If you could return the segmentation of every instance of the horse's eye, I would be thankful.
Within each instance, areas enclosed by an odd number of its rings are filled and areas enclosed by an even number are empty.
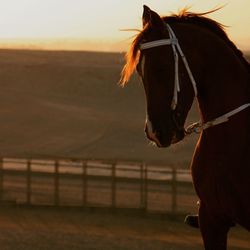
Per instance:
[[[168,67],[166,64],[157,64],[153,66],[152,69],[157,72],[166,71]]]
[[[155,69],[158,71],[159,72],[166,71],[166,67],[159,67]]]

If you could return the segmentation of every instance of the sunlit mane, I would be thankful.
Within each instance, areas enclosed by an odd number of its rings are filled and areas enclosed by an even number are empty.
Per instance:
[[[132,43],[128,51],[125,56],[126,63],[122,71],[121,75],[121,79],[120,81],[121,85],[125,85],[128,81],[133,73],[138,62],[139,56],[139,47],[144,37],[145,32],[148,30],[148,25],[146,25],[144,29],[141,31],[139,33],[135,38]]]
[[[183,8],[178,14],[174,14],[170,16],[162,17],[163,20],[169,24],[174,23],[189,23],[201,26],[206,28],[210,30],[216,34],[225,41],[226,41],[236,54],[242,61],[250,71],[250,66],[246,59],[243,56],[243,54],[228,37],[224,29],[225,26],[205,16],[206,15],[214,12],[221,8],[219,8],[203,13],[195,13],[189,12],[187,8]],[[149,31],[150,28],[147,24],[144,29],[136,36],[131,45],[125,57],[126,63],[122,71],[121,76],[120,85],[124,85],[127,83],[134,71],[139,58],[140,52],[139,47],[144,38],[145,33]]]

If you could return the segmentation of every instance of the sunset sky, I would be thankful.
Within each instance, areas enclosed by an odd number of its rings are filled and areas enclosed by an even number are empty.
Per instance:
[[[90,0],[0,0],[0,46],[4,47],[9,46],[16,46],[30,48],[80,49],[103,50],[107,51],[111,50],[119,51],[126,50],[130,40],[126,40],[135,34],[132,32],[123,32],[118,30],[126,28],[141,28],[142,5],[146,4],[161,15],[166,15],[172,12],[176,12],[180,9],[186,6],[192,6],[191,10],[199,12],[206,11],[221,5],[227,4],[223,9],[209,16],[222,23],[230,27],[226,29],[230,37],[242,50],[250,50],[250,0],[162,0]]]

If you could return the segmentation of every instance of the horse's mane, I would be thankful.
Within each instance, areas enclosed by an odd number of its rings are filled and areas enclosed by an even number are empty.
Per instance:
[[[249,71],[250,73],[250,65],[248,61],[244,58],[243,54],[229,38],[224,29],[225,26],[205,16],[206,15],[216,11],[217,9],[208,12],[202,13],[195,13],[189,12],[187,8],[182,10],[177,14],[173,14],[170,16],[166,16],[161,19],[170,24],[173,23],[189,23],[201,26],[212,31],[213,32],[226,42],[229,46],[240,59]],[[140,45],[143,40],[146,33],[150,31],[149,25],[146,25],[143,30],[139,32],[136,36],[131,45],[130,48],[125,57],[126,59],[126,63],[123,69],[121,76],[121,84],[124,85],[127,83],[135,69],[139,56],[139,49]]]

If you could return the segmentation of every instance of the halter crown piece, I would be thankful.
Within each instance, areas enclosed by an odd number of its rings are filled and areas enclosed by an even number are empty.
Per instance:
[[[171,45],[172,47],[174,57],[175,67],[175,71],[174,90],[173,97],[171,105],[171,109],[174,110],[176,109],[178,102],[178,92],[180,92],[179,73],[179,53],[184,64],[188,74],[193,87],[195,98],[198,94],[196,82],[190,69],[189,65],[185,56],[180,46],[177,38],[173,30],[169,24],[165,23],[167,29],[169,33],[169,39],[162,39],[144,43],[140,45],[140,51],[160,46]],[[193,132],[197,132],[198,127],[200,132],[200,130],[204,130],[208,128],[228,121],[230,117],[236,114],[250,106],[250,102],[243,105],[217,118],[206,123],[198,122],[191,125],[186,129],[187,133],[190,134]]]

